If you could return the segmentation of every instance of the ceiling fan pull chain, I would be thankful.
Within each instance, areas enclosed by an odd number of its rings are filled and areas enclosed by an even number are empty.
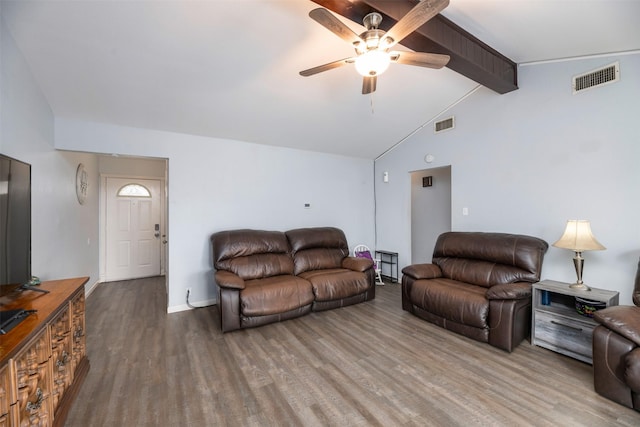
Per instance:
[[[370,95],[370,102],[372,116],[375,112],[374,107],[374,95],[373,91]]]

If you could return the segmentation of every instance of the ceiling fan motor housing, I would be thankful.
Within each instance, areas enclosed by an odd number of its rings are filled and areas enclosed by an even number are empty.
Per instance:
[[[360,36],[364,42],[364,46],[360,44],[356,46],[356,52],[361,53],[375,49],[385,50],[381,42],[385,33],[385,31],[377,29],[374,29],[363,32]]]

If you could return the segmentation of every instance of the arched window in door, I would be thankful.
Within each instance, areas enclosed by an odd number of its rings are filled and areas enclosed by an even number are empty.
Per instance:
[[[117,195],[119,197],[131,197],[150,198],[151,194],[148,188],[140,184],[135,183],[131,183],[123,186],[118,190]]]

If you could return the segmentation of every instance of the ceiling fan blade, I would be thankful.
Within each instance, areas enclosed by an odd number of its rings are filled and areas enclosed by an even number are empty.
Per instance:
[[[411,65],[437,69],[439,69],[446,65],[450,61],[450,56],[441,54],[404,51],[393,51],[389,53],[391,61],[401,64]]]
[[[369,77],[365,76],[363,79],[362,94],[367,94],[372,93],[376,90],[377,80],[377,76],[373,76]]]
[[[354,58],[347,58],[335,61],[305,70],[301,71],[299,74],[306,77],[337,68],[350,63],[354,63]]]
[[[363,40],[353,31],[326,9],[322,8],[316,8],[309,13],[310,17],[348,43],[354,46],[363,42]]]
[[[391,37],[393,41],[390,46],[394,45],[432,18],[448,6],[450,0],[422,0],[403,17],[387,32],[386,36]]]

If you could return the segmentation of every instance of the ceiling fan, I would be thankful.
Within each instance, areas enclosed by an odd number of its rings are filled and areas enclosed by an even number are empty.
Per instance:
[[[422,0],[403,17],[387,32],[378,28],[383,16],[376,12],[367,14],[362,20],[366,31],[359,35],[354,32],[326,9],[318,8],[311,11],[309,16],[355,48],[356,56],[335,61],[299,72],[303,76],[309,76],[340,67],[344,65],[354,63],[356,69],[363,77],[362,94],[368,94],[376,91],[377,76],[383,73],[388,67],[391,62],[437,69],[441,68],[447,64],[450,58],[448,55],[421,52],[391,51],[392,47],[440,12],[449,4],[449,0]]]

